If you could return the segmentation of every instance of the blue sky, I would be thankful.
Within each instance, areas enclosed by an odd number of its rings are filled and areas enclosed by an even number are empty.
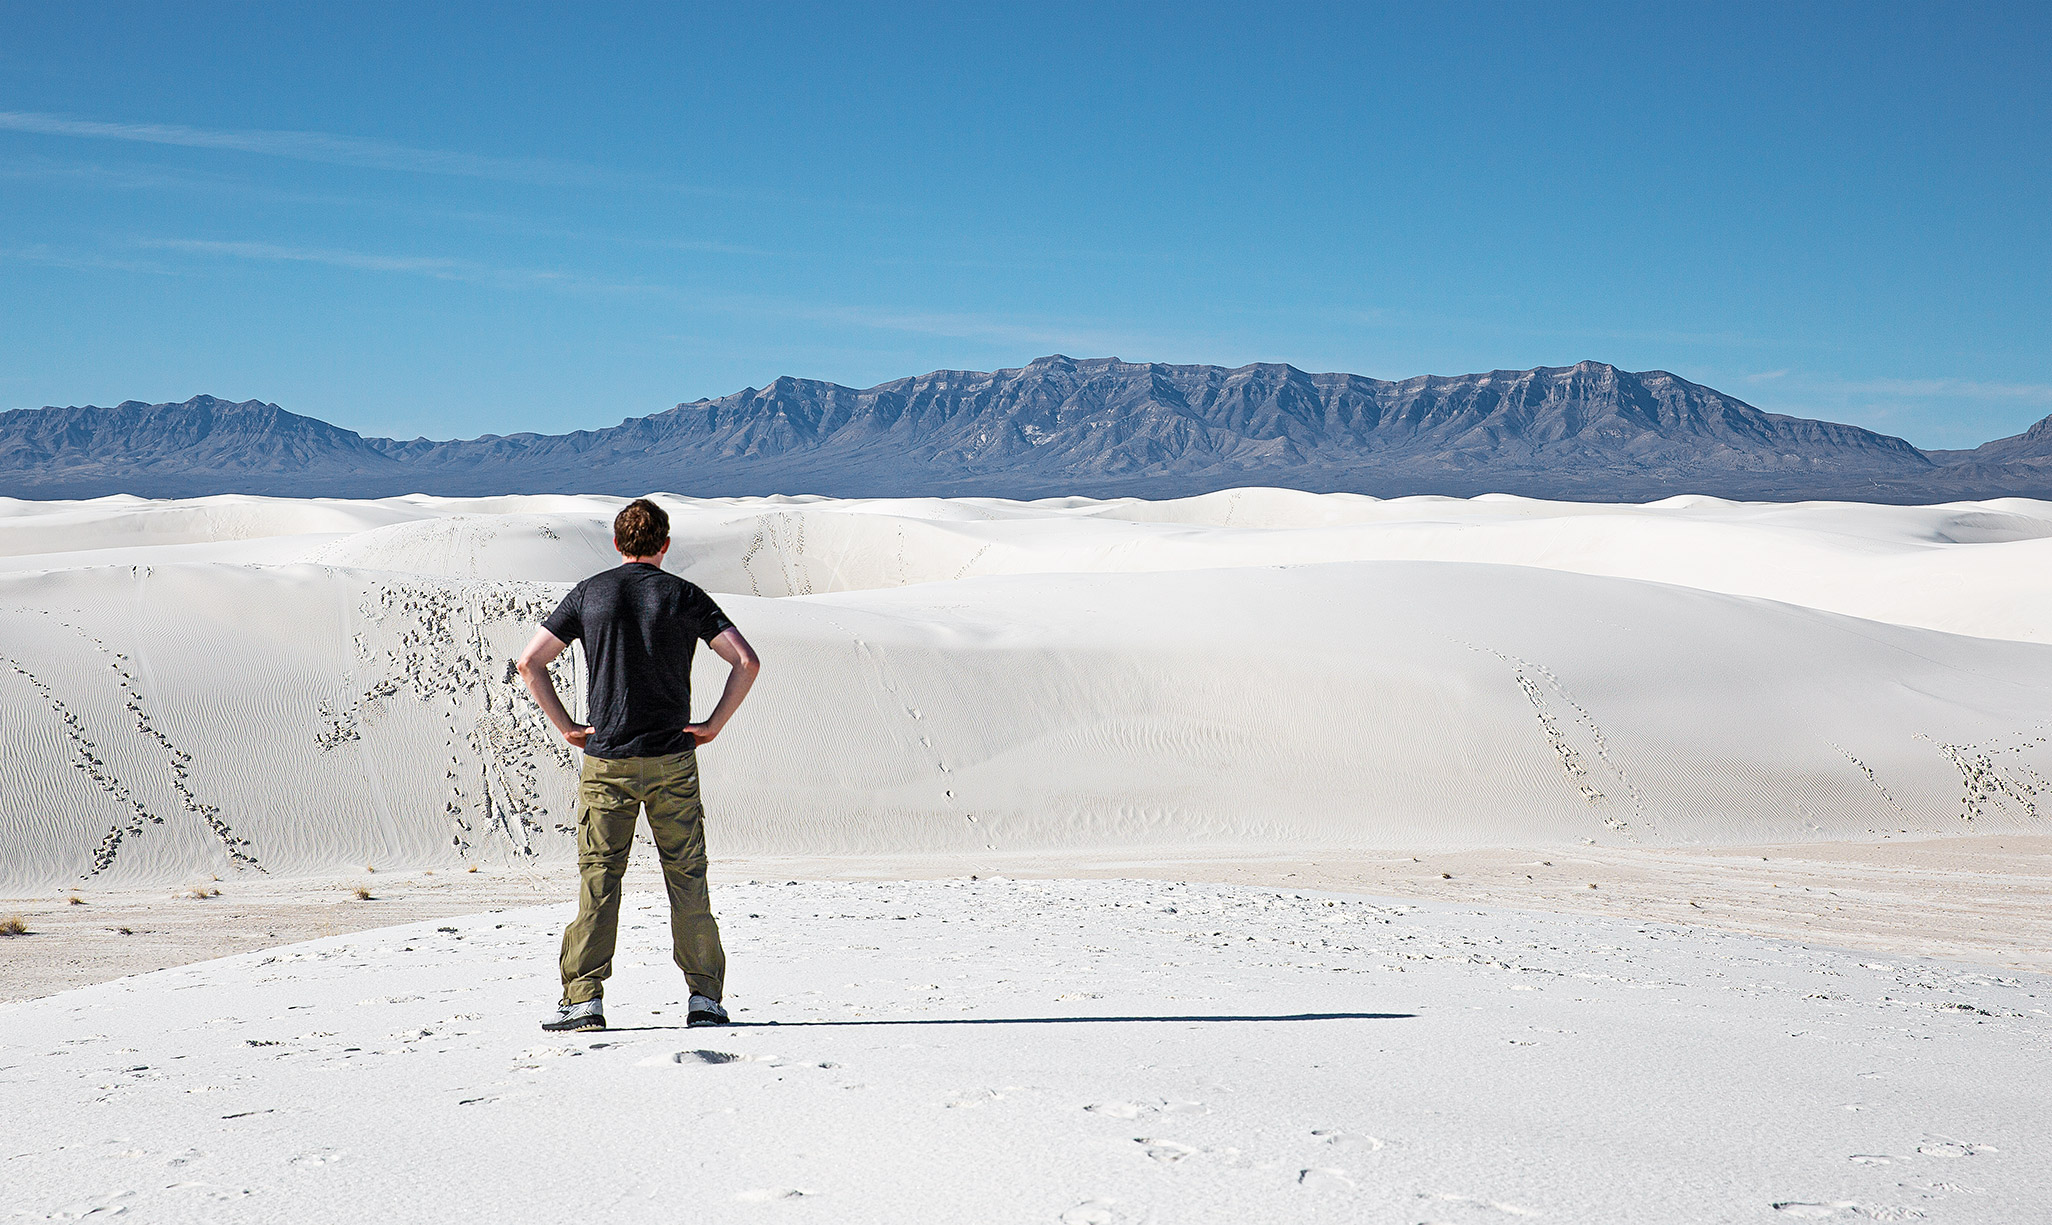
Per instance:
[[[368,433],[440,437],[600,426],[791,374],[860,386],[939,368],[1011,367],[1047,353],[1234,365],[1259,360],[1390,377],[1599,361],[1676,371],[1772,410],[1857,422],[1931,447],[1976,445],[2052,414],[2052,5],[1751,5],[921,6],[95,5],[0,2],[0,408],[213,395],[267,400]]]

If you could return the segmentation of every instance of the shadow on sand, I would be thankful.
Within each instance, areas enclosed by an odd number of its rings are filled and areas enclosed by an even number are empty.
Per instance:
[[[736,1021],[724,1026],[690,1027],[706,1030],[756,1028],[1006,1025],[1168,1023],[1246,1023],[1412,1019],[1417,1014],[1346,1012],[1272,1015],[1079,1016],[1008,1018],[953,1018],[797,1021]],[[609,1032],[636,1032],[686,1029],[681,1025],[611,1026]]]

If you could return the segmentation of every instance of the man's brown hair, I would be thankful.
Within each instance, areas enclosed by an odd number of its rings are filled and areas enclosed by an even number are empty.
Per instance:
[[[657,553],[669,538],[670,525],[666,511],[644,497],[629,503],[616,517],[614,523],[614,537],[617,550],[625,557],[649,557]]]

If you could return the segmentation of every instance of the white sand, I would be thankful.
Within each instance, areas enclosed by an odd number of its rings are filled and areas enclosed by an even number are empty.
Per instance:
[[[1285,849],[1576,844],[1687,845],[2036,831],[2052,750],[2050,505],[2020,502],[1928,508],[1736,505],[1706,500],[1610,508],[1513,499],[1375,501],[1249,489],[1176,503],[676,501],[676,568],[716,592],[768,661],[763,681],[731,737],[705,754],[717,853],[795,855],[1216,847]],[[1,649],[0,892],[157,883],[253,871],[296,877],[364,864],[419,868],[563,858],[572,761],[510,674],[510,659],[568,582],[605,564],[609,498],[10,503],[0,515],[0,605],[11,628]],[[565,689],[580,687],[575,654],[560,665]]]
[[[629,912],[606,1032],[551,1039],[533,1028],[566,904],[332,938],[0,1007],[0,1074],[9,1105],[0,1197],[29,1220],[117,1210],[151,1222],[553,1221],[1124,1222],[2031,1220],[2052,1192],[2040,1109],[2052,982],[1652,924],[1202,885],[962,881],[724,886],[738,1029],[685,1030],[659,902]]]
[[[1578,506],[1506,498],[1377,500],[1250,489],[1177,502],[671,500],[677,569],[712,589],[766,659],[756,696],[704,760],[737,1017],[763,1026],[682,1032],[657,915],[638,911],[610,995],[616,1033],[543,1039],[562,905],[329,938],[0,1005],[0,1070],[11,1127],[0,1147],[0,1202],[27,1219],[306,1220],[1320,1221],[2027,1220],[2045,1201],[2046,980],[2043,955],[2052,683],[2052,503]],[[0,882],[42,934],[0,943],[12,996],[333,929],[523,901],[565,881],[573,755],[550,736],[508,663],[568,583],[607,564],[612,498],[0,503]],[[1009,874],[1300,883],[1290,890],[1118,880],[961,881],[995,866]],[[734,883],[735,864],[780,865],[775,883]],[[1417,908],[1362,900],[1380,890],[1441,898]],[[339,901],[361,880],[385,902]]]

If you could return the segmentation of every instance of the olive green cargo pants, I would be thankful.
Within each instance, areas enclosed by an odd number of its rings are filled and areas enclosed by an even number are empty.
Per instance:
[[[578,793],[579,913],[564,933],[560,962],[564,1004],[576,1004],[601,996],[616,946],[622,885],[638,814],[645,805],[650,831],[658,852],[669,899],[674,957],[692,993],[722,999],[725,957],[710,905],[699,776],[693,750],[665,756],[612,759],[585,756]]]

